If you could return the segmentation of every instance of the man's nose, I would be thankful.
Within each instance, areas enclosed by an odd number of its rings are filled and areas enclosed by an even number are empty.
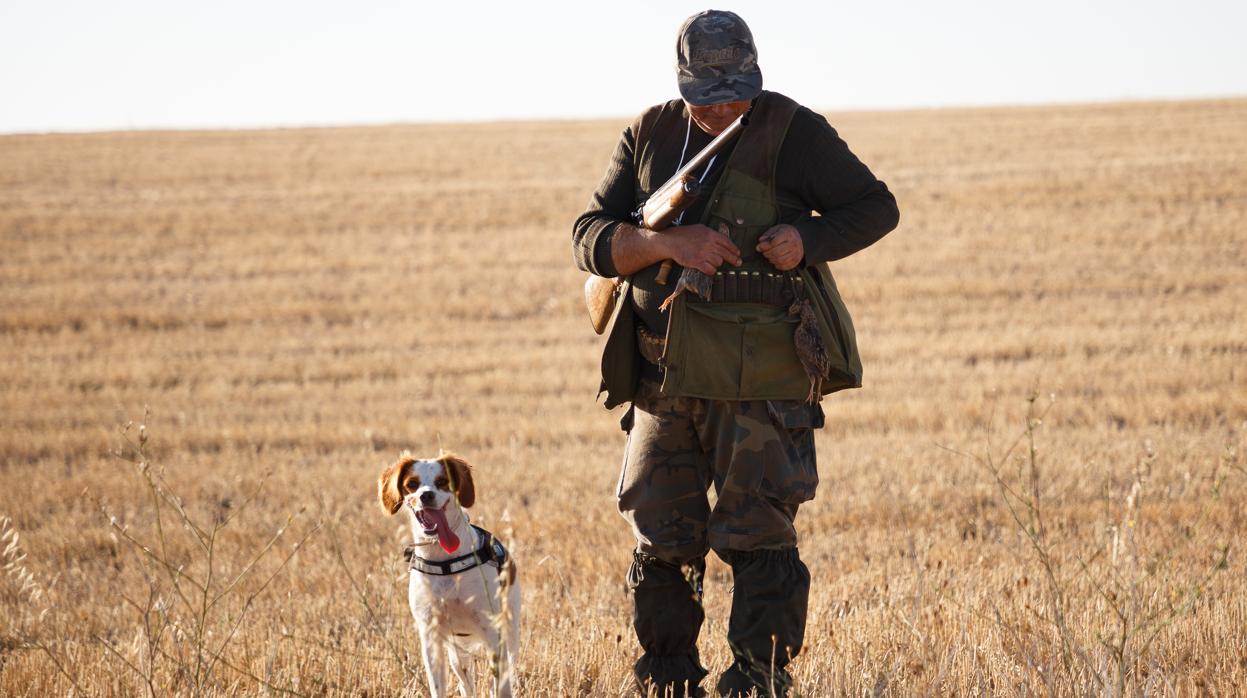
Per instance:
[[[420,494],[420,502],[424,505],[430,505],[434,503],[435,499],[435,494],[431,491],[426,491]]]

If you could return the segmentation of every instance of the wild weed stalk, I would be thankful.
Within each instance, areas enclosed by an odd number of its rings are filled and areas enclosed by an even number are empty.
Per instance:
[[[226,531],[263,491],[263,480],[240,502],[209,516],[195,515],[165,481],[162,470],[153,465],[145,417],[132,438],[132,423],[120,430],[123,443],[115,455],[131,463],[149,502],[153,529],[146,537],[134,525],[111,513],[103,502],[97,502],[115,536],[133,550],[140,562],[139,571],[144,583],[139,594],[121,593],[122,602],[132,611],[139,626],[138,640],[124,646],[98,634],[94,639],[140,681],[149,695],[206,695],[219,685],[232,685],[220,676],[224,671],[271,691],[298,695],[298,691],[255,673],[245,660],[231,651],[241,628],[259,599],[322,524],[306,524],[295,542],[281,550],[302,510],[293,512],[246,557],[241,567],[227,563],[241,557],[222,543]]]
[[[1002,454],[974,457],[992,479],[1000,502],[1026,544],[1027,558],[1039,568],[1041,600],[1037,605],[1026,604],[1024,620],[993,602],[992,616],[1003,632],[1014,655],[1022,659],[1026,672],[1049,695],[1135,696],[1174,688],[1152,662],[1152,647],[1166,628],[1193,611],[1216,575],[1227,568],[1230,544],[1212,539],[1204,531],[1210,515],[1221,504],[1227,473],[1238,469],[1235,455],[1229,448],[1213,472],[1196,518],[1184,527],[1181,536],[1167,536],[1149,523],[1148,505],[1174,506],[1153,494],[1151,475],[1157,456],[1150,446],[1132,469],[1124,489],[1104,488],[1102,526],[1093,540],[1064,535],[1049,508],[1049,488],[1036,436],[1053,401],[1040,408],[1037,393],[1029,394],[1025,428]],[[1205,562],[1176,564],[1179,557]]]

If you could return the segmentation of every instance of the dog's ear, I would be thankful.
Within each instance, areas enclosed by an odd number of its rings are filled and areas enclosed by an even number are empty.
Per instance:
[[[437,460],[443,465],[451,484],[451,488],[462,508],[469,508],[473,506],[475,499],[475,489],[470,466],[465,460],[449,452],[442,452]]]
[[[400,477],[407,466],[415,462],[411,457],[402,457],[383,471],[378,482],[378,493],[382,507],[391,515],[396,514],[402,504],[403,498],[399,487]]]

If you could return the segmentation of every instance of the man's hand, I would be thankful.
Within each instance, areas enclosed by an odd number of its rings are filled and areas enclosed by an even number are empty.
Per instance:
[[[794,226],[787,224],[780,224],[769,229],[760,238],[756,249],[780,271],[787,271],[796,268],[804,257],[804,249],[802,240],[798,231]]]
[[[722,226],[719,232],[701,224],[693,224],[668,228],[656,237],[667,249],[666,257],[685,267],[696,269],[709,276],[713,276],[719,267],[726,262],[735,266],[740,266],[742,262],[739,249],[733,244],[727,234],[726,226]]]

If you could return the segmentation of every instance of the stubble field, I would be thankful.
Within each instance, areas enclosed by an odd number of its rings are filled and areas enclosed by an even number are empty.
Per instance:
[[[623,121],[407,126],[254,132],[137,133],[0,137],[0,516],[6,517],[0,549],[0,695],[423,695],[415,629],[405,607],[404,522],[381,515],[374,480],[403,448],[422,456],[452,448],[475,465],[479,492],[473,520],[503,536],[519,562],[524,606],[520,683],[525,695],[625,695],[637,652],[623,582],[632,542],[613,500],[623,439],[616,414],[595,405],[599,347],[580,306],[581,274],[571,266],[570,226],[601,174]],[[802,695],[1239,695],[1247,690],[1247,515],[1247,100],[831,115],[833,125],[899,198],[902,226],[876,246],[832,266],[859,329],[866,387],[827,399],[827,427],[817,435],[822,485],[798,518],[802,554],[814,577],[806,650],[793,666]],[[725,668],[730,569],[711,560],[701,650],[712,673]]]

